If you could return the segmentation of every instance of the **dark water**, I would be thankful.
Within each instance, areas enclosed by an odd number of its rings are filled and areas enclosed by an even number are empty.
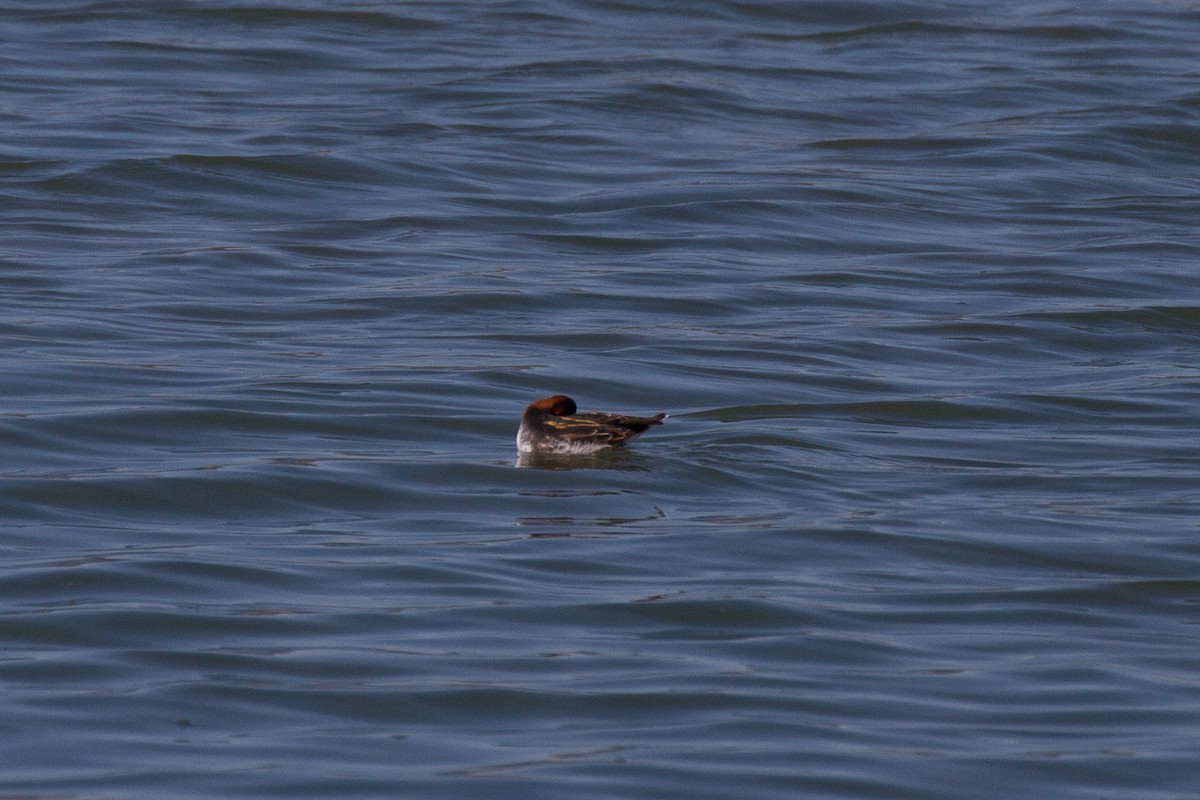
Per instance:
[[[0,795],[27,798],[1195,798],[1200,781],[1200,57],[1200,6],[1183,2],[640,2],[337,3],[63,2],[0,5],[0,519]],[[625,454],[518,469],[513,434],[525,403],[561,391],[586,408],[673,415]]]

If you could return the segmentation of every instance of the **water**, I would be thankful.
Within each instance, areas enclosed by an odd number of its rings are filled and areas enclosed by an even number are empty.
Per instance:
[[[1200,779],[1197,755],[1200,467],[1200,233],[1200,13],[1193,3],[903,2],[109,3],[60,0],[0,8],[0,291],[0,453],[0,793],[41,798],[283,797],[560,798],[1193,798]],[[623,454],[520,468],[512,436],[525,403],[561,391],[585,408],[672,415]]]

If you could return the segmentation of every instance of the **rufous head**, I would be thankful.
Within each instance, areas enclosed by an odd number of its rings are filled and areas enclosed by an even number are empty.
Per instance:
[[[552,415],[559,416],[571,415],[577,412],[577,408],[576,403],[571,398],[564,395],[555,395],[537,400],[530,404],[530,408],[536,408]]]

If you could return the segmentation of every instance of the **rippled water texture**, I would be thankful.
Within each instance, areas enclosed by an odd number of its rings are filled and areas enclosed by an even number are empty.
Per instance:
[[[1195,798],[1200,775],[1195,743],[1200,700],[1200,423],[1200,10],[1186,2],[487,2],[45,2],[0,6],[0,734],[0,795],[27,798],[836,798]],[[562,391],[589,409],[672,415],[625,452],[518,463],[513,436],[526,403]]]

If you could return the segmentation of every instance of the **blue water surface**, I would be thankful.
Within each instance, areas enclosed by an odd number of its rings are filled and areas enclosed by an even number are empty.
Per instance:
[[[517,0],[508,3],[48,1],[0,5],[0,796],[31,798],[997,798],[1183,800],[1200,786],[1194,734],[1200,707],[1200,225],[1200,10],[1188,2],[761,1]],[[524,405],[551,393],[571,394],[582,408],[672,415],[626,450],[587,458],[518,460],[513,436]]]

